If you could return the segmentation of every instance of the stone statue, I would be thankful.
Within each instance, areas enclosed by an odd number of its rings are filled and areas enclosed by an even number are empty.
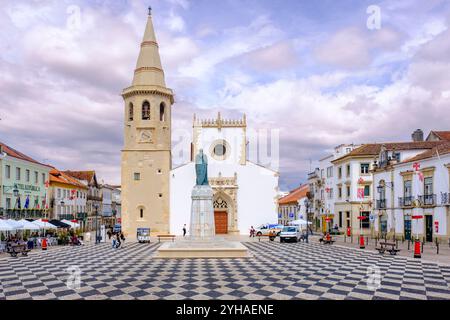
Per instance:
[[[198,154],[197,154],[195,159],[196,179],[196,185],[199,186],[205,185],[209,185],[208,178],[207,170],[208,162],[206,154],[203,153],[203,149],[200,149]]]

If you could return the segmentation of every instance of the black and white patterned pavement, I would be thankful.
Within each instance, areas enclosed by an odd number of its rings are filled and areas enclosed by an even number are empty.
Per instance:
[[[450,266],[395,256],[382,256],[376,253],[335,246],[328,246],[312,243],[279,243],[267,242],[244,242],[254,255],[252,259],[188,259],[168,260],[151,258],[152,252],[157,249],[158,244],[127,243],[125,248],[114,250],[107,244],[55,248],[49,251],[35,251],[27,257],[12,258],[3,254],[0,258],[0,299],[161,299],[231,299],[365,299],[450,299]],[[68,271],[71,266],[81,269],[79,288],[67,280],[73,280]],[[368,270],[380,270],[380,282],[369,281],[373,286],[368,287]]]

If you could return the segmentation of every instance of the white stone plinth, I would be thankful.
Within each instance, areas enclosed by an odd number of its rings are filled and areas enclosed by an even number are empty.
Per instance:
[[[212,239],[215,235],[215,224],[214,220],[213,197],[213,189],[208,185],[204,185],[200,186],[195,186],[192,191],[192,198],[190,231],[190,239],[195,240],[195,239],[200,240]]]
[[[176,259],[191,258],[249,258],[251,256],[247,248],[239,242],[219,240],[181,240],[183,241],[167,242],[161,245],[155,253],[154,258]]]

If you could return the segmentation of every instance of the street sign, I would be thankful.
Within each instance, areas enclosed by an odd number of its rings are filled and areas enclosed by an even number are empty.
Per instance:
[[[368,218],[367,216],[358,216],[357,219],[362,220],[364,220]]]
[[[289,213],[289,218],[294,218],[294,213]]]
[[[411,217],[413,219],[421,219],[424,217],[421,215],[416,215]]]

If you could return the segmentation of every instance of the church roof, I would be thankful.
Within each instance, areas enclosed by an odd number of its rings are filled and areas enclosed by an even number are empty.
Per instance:
[[[286,196],[279,199],[278,204],[281,205],[292,204],[296,204],[298,200],[307,197],[307,193],[309,192],[309,184],[305,184],[293,190],[287,195]]]

